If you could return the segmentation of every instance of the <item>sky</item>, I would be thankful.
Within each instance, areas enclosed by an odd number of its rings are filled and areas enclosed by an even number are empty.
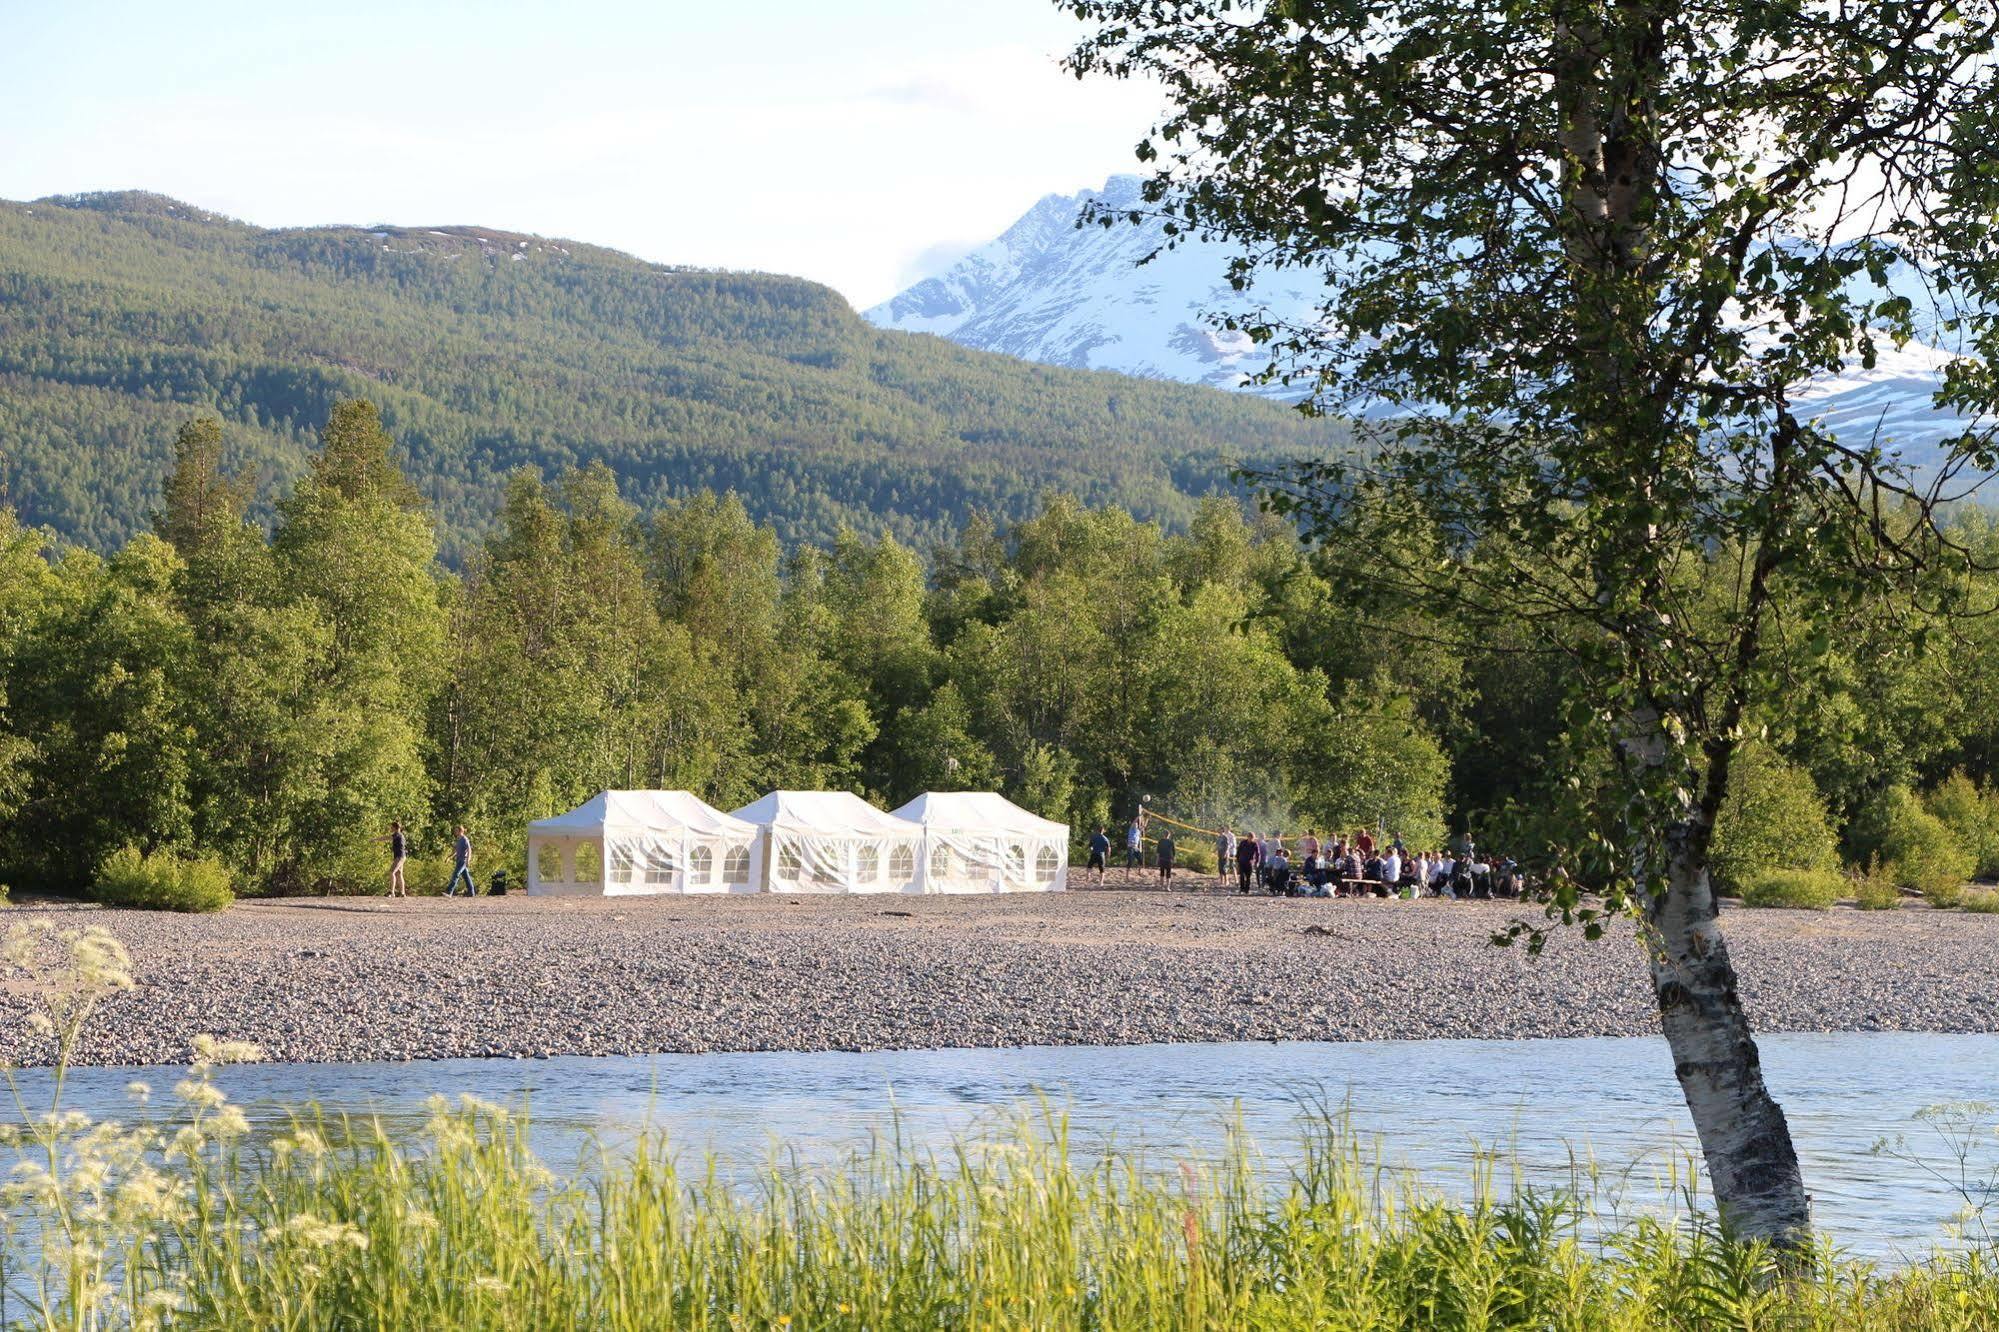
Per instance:
[[[792,273],[827,282],[862,308],[937,270],[1001,230],[1045,194],[1076,192],[1133,167],[1132,148],[1159,109],[1157,92],[1142,85],[1076,80],[1056,64],[1085,28],[1046,0],[596,0],[305,4],[0,0],[0,199],[104,189],[150,189],[266,227],[329,223],[476,224],[610,245],[653,261]]]

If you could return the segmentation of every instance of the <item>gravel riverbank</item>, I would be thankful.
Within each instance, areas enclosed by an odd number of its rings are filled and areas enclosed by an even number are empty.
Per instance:
[[[83,1044],[85,1063],[178,1063],[197,1032],[255,1041],[275,1060],[339,1061],[491,1056],[1305,1039],[1654,1035],[1657,1023],[1637,947],[1628,937],[1587,944],[1577,932],[1559,932],[1540,958],[1488,944],[1489,932],[1524,913],[1507,903],[1293,901],[1131,891],[1077,891],[1062,895],[959,898],[294,899],[244,902],[217,917],[21,906],[7,916],[61,915],[63,924],[103,923],[129,947],[139,988],[109,1003]],[[1725,921],[1751,1015],[1761,1030],[1999,1031],[1999,918],[1914,910],[1872,914],[1733,910]],[[20,1023],[21,996],[0,992],[0,1054],[22,1062],[43,1057]]]

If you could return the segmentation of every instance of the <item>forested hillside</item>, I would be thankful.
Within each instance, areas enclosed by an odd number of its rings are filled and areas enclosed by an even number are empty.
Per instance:
[[[832,290],[791,277],[664,268],[598,248],[471,228],[261,230],[152,195],[126,193],[0,204],[0,484],[21,519],[106,551],[143,529],[158,496],[176,426],[198,405],[223,416],[230,464],[256,473],[260,514],[289,485],[335,400],[363,395],[378,404],[405,451],[409,474],[438,513],[445,556],[460,558],[491,525],[506,474],[525,464],[550,473],[602,461],[630,499],[647,504],[706,488],[737,493],[788,540],[826,540],[845,522],[928,542],[950,533],[969,506],[1020,517],[1050,488],[1179,524],[1192,514],[1193,497],[1226,484],[1227,461],[1337,445],[1335,430],[1272,405],[1205,389],[1039,366],[865,325]]]

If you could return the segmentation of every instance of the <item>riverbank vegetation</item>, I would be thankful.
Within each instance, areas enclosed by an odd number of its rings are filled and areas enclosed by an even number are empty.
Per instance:
[[[258,1131],[216,1085],[216,1069],[255,1050],[203,1038],[188,1074],[152,1109],[153,1088],[133,1084],[134,1114],[123,1122],[94,1122],[57,1098],[0,1129],[5,1256],[0,1326],[39,1329],[151,1328],[774,1329],[1425,1329],[1878,1329],[1967,1332],[1999,1321],[1999,1267],[1975,1212],[1961,1218],[1948,1251],[1886,1267],[1841,1257],[1831,1237],[1780,1264],[1766,1247],[1730,1242],[1687,1196],[1671,1215],[1601,1211],[1590,1173],[1526,1183],[1495,1160],[1451,1194],[1389,1169],[1325,1110],[1301,1105],[1299,1142],[1265,1143],[1283,1166],[1233,1136],[1196,1161],[1071,1141],[1060,1115],[1043,1108],[937,1151],[889,1138],[824,1169],[776,1158],[749,1178],[680,1157],[656,1134],[614,1151],[586,1151],[574,1172],[556,1175],[531,1151],[528,1119],[501,1106],[436,1098],[421,1127],[325,1119],[304,1105],[277,1131]],[[123,949],[104,932],[14,928],[1,948],[13,983],[40,999],[44,1036],[63,1060],[102,999],[132,984]],[[1951,1159],[1976,1174],[1983,1156]]]
[[[928,788],[995,787],[1077,832],[1126,819],[1142,798],[1178,817],[1271,831],[1381,824],[1419,846],[1533,800],[1575,767],[1561,748],[1562,671],[1499,635],[1472,648],[1416,616],[1369,621],[1339,602],[1312,552],[1279,520],[1215,498],[1179,533],[1059,496],[1010,528],[973,514],[953,540],[920,552],[882,534],[787,547],[732,497],[706,494],[645,509],[627,503],[604,469],[513,477],[493,536],[460,574],[437,560],[433,518],[372,408],[356,401],[334,411],[311,465],[267,527],[246,516],[247,487],[223,467],[224,430],[211,418],[186,425],[154,530],[103,558],[0,515],[0,876],[18,889],[121,892],[116,852],[212,865],[236,892],[382,890],[390,819],[414,830],[413,886],[428,886],[451,824],[472,826],[482,869],[519,869],[525,823],[609,786],[686,787],[727,809],[773,787],[847,787],[892,805]],[[1982,622],[1913,644],[1859,609],[1841,631],[1791,645],[1784,696],[1758,700],[1756,728],[1719,822],[1716,877],[1739,894],[1758,876],[1875,863],[1876,879],[1947,905],[1969,874],[1999,869],[1999,657]],[[1964,517],[1962,539],[1999,550],[1990,522]]]

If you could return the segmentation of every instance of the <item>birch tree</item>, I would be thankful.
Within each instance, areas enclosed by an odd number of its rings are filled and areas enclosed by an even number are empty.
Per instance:
[[[1267,478],[1275,503],[1299,517],[1351,591],[1428,608],[1473,643],[1503,625],[1512,641],[1565,658],[1567,737],[1579,759],[1567,864],[1639,918],[1662,1022],[1724,1219],[1740,1233],[1790,1246],[1808,1232],[1808,1199],[1785,1119],[1762,1077],[1708,876],[1711,832],[1758,701],[1771,696],[1772,639],[1813,643],[1816,626],[1924,577],[1925,610],[1957,611],[1947,573],[1972,558],[1930,516],[1995,461],[1983,417],[1993,404],[1993,227],[1999,208],[1992,4],[1823,0],[1057,0],[1092,27],[1069,61],[1078,76],[1144,77],[1164,86],[1167,110],[1136,149],[1150,171],[1141,208],[1092,221],[1165,220],[1170,244],[1192,234],[1231,242],[1242,308],[1221,317],[1271,350],[1270,379],[1306,391],[1317,409],[1366,409],[1365,463],[1313,462]],[[1948,351],[1937,399],[1962,425],[1919,473],[1869,424],[1841,429],[1811,413],[1813,379],[1877,360],[1919,340]],[[1258,312],[1256,280],[1282,270],[1321,293],[1313,320],[1288,326]],[[1386,535],[1417,514],[1445,536],[1440,559],[1398,562]],[[1554,904],[1565,920],[1588,915],[1571,892]]]

